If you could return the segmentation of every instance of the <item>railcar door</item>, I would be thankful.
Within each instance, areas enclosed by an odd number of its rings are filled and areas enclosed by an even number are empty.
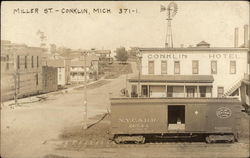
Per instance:
[[[205,131],[206,129],[206,122],[207,118],[206,105],[202,104],[189,104],[187,105],[186,106],[186,131],[190,131],[198,132]]]

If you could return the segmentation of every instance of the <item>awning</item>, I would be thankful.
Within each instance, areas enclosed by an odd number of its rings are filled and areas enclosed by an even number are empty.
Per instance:
[[[177,83],[211,83],[215,80],[214,79],[212,75],[141,75],[140,78],[140,82],[160,82]],[[135,76],[137,77],[133,77],[127,80],[130,82],[138,82],[139,80],[139,76]]]

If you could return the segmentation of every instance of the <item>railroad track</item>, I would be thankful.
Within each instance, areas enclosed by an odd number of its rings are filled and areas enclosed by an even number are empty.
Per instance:
[[[209,147],[216,148],[220,147],[225,148],[229,148],[236,145],[241,146],[245,146],[248,144],[238,142],[234,143],[221,143],[207,144],[204,142],[148,142],[144,144],[116,144],[115,142],[107,140],[94,141],[89,141],[71,140],[67,140],[57,144],[57,149],[62,150],[82,150],[88,148],[150,148],[167,147],[169,150],[169,148],[184,147],[188,148],[191,147],[191,148],[195,147],[204,148]]]

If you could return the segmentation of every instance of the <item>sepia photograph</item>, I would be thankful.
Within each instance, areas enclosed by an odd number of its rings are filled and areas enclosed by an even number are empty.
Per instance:
[[[249,1],[240,1],[1,1],[1,73],[0,158],[184,158],[250,158],[250,78]]]

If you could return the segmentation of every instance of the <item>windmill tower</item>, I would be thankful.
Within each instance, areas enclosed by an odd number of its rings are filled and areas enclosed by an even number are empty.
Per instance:
[[[171,22],[172,18],[176,15],[178,8],[176,3],[173,2],[169,3],[169,4],[167,8],[165,6],[161,5],[161,7],[160,11],[163,12],[161,11],[166,11],[167,19],[166,18],[167,22],[167,29],[166,36],[165,45],[166,49],[168,47],[173,48],[173,40],[172,33]]]
[[[44,32],[43,32],[39,30],[38,29],[37,34],[39,37],[41,42],[40,47],[45,48],[46,48],[46,41],[47,37],[45,36]]]

